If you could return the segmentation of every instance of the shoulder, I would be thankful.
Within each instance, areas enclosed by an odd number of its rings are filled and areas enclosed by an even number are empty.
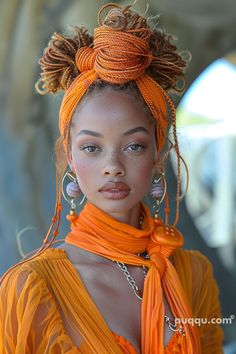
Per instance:
[[[197,250],[196,250],[177,249],[173,254],[173,262],[175,267],[180,271],[190,271],[195,274],[197,271],[198,275],[203,269],[206,275],[206,271],[211,272],[212,272],[212,264],[208,257],[199,251]]]
[[[223,353],[222,348],[222,344],[224,335],[223,330],[219,324],[222,316],[219,298],[220,291],[214,275],[213,267],[211,261],[204,254],[197,250],[189,250],[179,249],[174,255],[174,264],[187,296],[192,309],[192,313],[198,327],[201,342],[202,352],[207,353]]]
[[[67,256],[61,252],[54,249],[48,249],[42,254],[32,259],[28,259],[25,263],[18,264],[11,268],[6,272],[0,287],[0,317],[3,318],[12,313],[19,313],[23,314],[34,313],[43,304],[47,303],[47,307],[54,308],[51,312],[55,312],[55,295],[54,288],[51,284],[53,283],[53,277],[60,272],[60,277],[57,283],[59,283],[62,278],[62,273],[65,273],[65,269],[60,269],[60,263],[55,261]]]
[[[50,293],[49,292],[44,280],[35,269],[31,268],[29,264],[25,263],[26,264],[20,264],[6,273],[0,288],[0,315],[1,323],[4,327],[8,323],[10,327],[16,331],[21,325],[28,326],[32,321],[31,315],[35,314],[41,303],[44,303]],[[1,334],[0,337],[2,340]]]
[[[18,298],[23,289],[28,289],[34,287],[38,287],[43,290],[43,283],[45,282],[43,269],[53,266],[55,260],[60,259],[60,257],[65,257],[65,253],[61,250],[53,249],[49,249],[42,254],[32,259],[26,260],[26,262],[21,264],[20,263],[15,265],[14,268],[8,270],[3,277],[0,288],[0,295],[6,292],[13,294],[13,292]]]
[[[215,307],[219,313],[219,289],[216,280],[214,276],[213,267],[211,261],[204,254],[197,250],[190,250],[178,249],[173,255],[174,265],[183,286],[191,304],[194,313],[199,315],[207,312],[211,307]]]
[[[57,301],[60,296],[56,297],[58,292],[53,282],[61,263],[55,261],[61,259],[60,255],[57,251],[47,250],[44,255],[36,257],[23,264],[19,264],[8,272],[3,280],[0,290],[0,353],[1,351],[1,344],[6,348],[11,346],[11,352],[28,353],[28,348],[33,353],[46,353],[46,347],[50,352],[54,352],[53,348],[61,347],[63,353],[73,347],[70,338],[66,335],[60,311],[59,310]],[[60,272],[60,280],[56,279],[56,283],[60,288],[62,277],[61,273],[65,274],[65,266]],[[68,296],[64,295],[63,299],[68,299]]]
[[[206,284],[206,279],[213,279],[213,274],[212,265],[209,259],[203,254],[199,251],[195,250],[177,249],[173,254],[173,264],[177,272],[181,282],[185,290],[188,295],[188,297],[192,299],[194,295],[200,294],[202,289]]]
[[[179,249],[174,252],[173,257],[173,263],[176,270],[184,286],[188,288],[188,290],[196,294],[196,293],[200,292],[203,287],[207,288],[212,283],[210,282],[215,282],[213,271],[213,267],[211,262],[206,255],[197,250],[191,250]]]
[[[12,300],[14,299],[18,300],[22,294],[26,294],[30,292],[34,288],[38,288],[39,290],[43,288],[43,280],[40,276],[35,269],[34,269],[28,264],[22,264],[12,269],[6,273],[0,287],[0,299],[7,298]]]

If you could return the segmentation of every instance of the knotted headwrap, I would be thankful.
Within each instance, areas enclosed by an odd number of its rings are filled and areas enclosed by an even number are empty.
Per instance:
[[[163,289],[169,305],[175,317],[183,319],[192,318],[193,316],[185,294],[176,271],[169,258],[175,249],[183,245],[183,236],[175,228],[162,224],[160,219],[154,220],[150,215],[149,209],[143,204],[141,204],[141,214],[144,218],[142,231],[129,225],[120,222],[114,219],[90,203],[87,203],[78,216],[70,216],[71,226],[71,232],[66,235],[65,242],[75,245],[91,252],[115,261],[123,262],[130,265],[140,266],[144,265],[149,268],[144,285],[144,290],[141,311],[141,327],[142,353],[147,354],[165,354],[163,341],[164,335],[164,318],[165,312],[163,300]],[[200,354],[200,345],[199,338],[196,327],[192,326],[185,321],[184,327],[185,335],[182,339],[182,345],[181,349],[183,354]],[[145,260],[137,255],[145,251],[149,252],[150,260]]]
[[[59,127],[61,135],[65,136],[65,129],[71,121],[74,112],[77,105],[91,84],[98,78],[106,82],[113,84],[123,84],[131,81],[135,81],[140,92],[151,112],[153,116],[157,121],[157,147],[158,157],[164,143],[168,125],[167,114],[167,103],[170,99],[162,87],[149,76],[145,74],[145,69],[149,66],[153,59],[152,53],[149,47],[149,40],[152,32],[146,28],[134,30],[129,30],[126,32],[116,30],[112,28],[102,26],[95,29],[94,34],[94,43],[93,47],[83,47],[78,50],[75,58],[77,67],[81,73],[73,82],[65,93],[61,106],[59,116]],[[132,32],[143,32],[143,38],[137,37]],[[67,149],[68,141],[65,141],[65,149]]]

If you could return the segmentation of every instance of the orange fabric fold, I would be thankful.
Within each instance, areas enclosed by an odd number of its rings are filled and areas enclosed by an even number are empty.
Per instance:
[[[65,242],[75,245],[91,252],[115,261],[120,261],[130,265],[140,266],[144,265],[149,268],[144,286],[144,290],[142,304],[142,321],[141,325],[142,333],[142,353],[156,353],[165,354],[163,339],[164,333],[164,313],[163,290],[173,313],[176,318],[192,318],[193,316],[191,308],[176,271],[169,258],[173,252],[175,250],[183,245],[183,237],[179,231],[173,227],[163,225],[160,219],[154,220],[151,216],[148,208],[143,204],[141,204],[141,213],[144,217],[144,221],[142,230],[137,229],[129,225],[119,222],[99,209],[91,203],[87,203],[81,213],[77,216],[68,217],[71,221],[71,232],[65,237]],[[200,353],[200,342],[198,333],[196,328],[188,323],[183,324],[185,334],[183,338],[183,353],[194,354]],[[150,259],[146,260],[136,254],[148,251]]]

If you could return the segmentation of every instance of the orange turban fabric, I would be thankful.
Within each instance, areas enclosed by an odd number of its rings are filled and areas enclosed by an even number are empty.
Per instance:
[[[123,84],[130,81],[135,81],[140,92],[153,116],[157,121],[157,147],[158,157],[165,140],[168,125],[167,114],[167,100],[171,105],[171,101],[163,88],[149,76],[145,74],[145,69],[149,66],[153,59],[152,53],[149,47],[149,40],[152,32],[146,28],[135,30],[144,32],[144,38],[139,38],[133,34],[134,30],[124,32],[102,26],[95,29],[94,34],[94,47],[83,47],[78,50],[76,56],[76,64],[81,74],[77,77],[66,91],[61,105],[59,117],[59,127],[61,135],[64,136],[65,129],[71,120],[76,107],[90,85],[98,78],[106,82],[113,84]],[[65,149],[69,143],[65,141]]]

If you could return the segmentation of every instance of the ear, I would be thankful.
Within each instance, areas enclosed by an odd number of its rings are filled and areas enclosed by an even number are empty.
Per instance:
[[[156,161],[154,161],[152,169],[152,180],[156,174]]]
[[[159,160],[157,158],[154,160],[153,167],[153,172],[156,173],[158,172],[159,164]]]
[[[153,175],[153,178],[158,175],[163,171],[163,161],[161,160],[156,159],[154,162],[152,171]]]
[[[67,154],[67,160],[68,164],[70,167],[71,171],[75,173],[75,171],[72,155],[70,150]]]

